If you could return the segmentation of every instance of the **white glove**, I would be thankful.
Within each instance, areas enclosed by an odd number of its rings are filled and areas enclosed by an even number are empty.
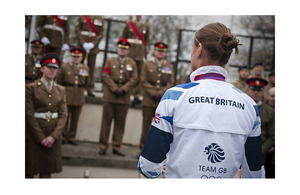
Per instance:
[[[91,41],[89,44],[88,42],[90,49],[90,50],[94,48],[94,45]]]
[[[69,45],[65,43],[64,45],[63,43],[62,50],[63,51],[65,51],[70,49]]]
[[[43,37],[41,40],[41,42],[45,45],[51,44],[50,43],[50,42],[48,38],[47,37]]]
[[[89,43],[85,42],[86,43],[82,43],[84,44],[82,45],[86,52],[89,53],[90,49]]]

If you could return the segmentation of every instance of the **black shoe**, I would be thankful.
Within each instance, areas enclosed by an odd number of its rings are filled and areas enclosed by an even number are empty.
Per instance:
[[[67,143],[67,141],[66,140],[62,140],[62,145]]]
[[[121,151],[114,150],[113,149],[113,154],[120,156],[124,156],[126,155],[120,152]]]
[[[104,150],[100,150],[98,154],[101,155],[106,155],[106,151]]]
[[[74,141],[72,141],[68,140],[68,143],[74,146],[78,146],[78,144]]]
[[[88,94],[87,95],[91,97],[96,97],[92,92],[88,92]]]
[[[137,105],[141,104],[141,100],[138,98],[134,98],[133,103],[132,101],[132,106],[135,107]]]

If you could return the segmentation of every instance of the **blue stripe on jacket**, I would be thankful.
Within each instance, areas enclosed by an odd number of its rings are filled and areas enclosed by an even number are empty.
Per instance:
[[[171,133],[165,132],[152,125],[150,129],[144,144],[145,146],[142,151],[142,156],[148,160],[155,163],[161,163],[162,161],[166,159],[166,155],[169,151],[170,149],[170,145],[173,141],[173,136]]]
[[[183,91],[168,90],[168,92],[167,90],[161,99],[161,101],[166,100],[164,99],[178,100],[183,93]]]
[[[262,159],[261,136],[258,136],[254,137],[248,137],[246,142],[245,145],[245,154],[249,168],[252,171],[256,171],[260,170],[263,163]]]

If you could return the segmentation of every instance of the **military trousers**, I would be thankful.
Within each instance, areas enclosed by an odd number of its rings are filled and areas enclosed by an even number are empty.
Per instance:
[[[128,111],[129,105],[125,104],[120,104],[108,102],[104,102],[103,105],[102,120],[100,136],[99,142],[99,146],[101,150],[107,150],[108,146],[108,141],[110,133],[112,120],[114,120],[114,125],[112,139],[113,150],[120,150],[121,145],[124,133],[126,117]]]
[[[144,146],[145,141],[151,125],[152,120],[155,114],[156,107],[143,106],[142,109],[143,119],[142,128],[142,132],[140,140],[140,143],[139,146],[141,150]]]
[[[96,60],[97,53],[89,53],[87,59],[87,65],[89,68],[89,82],[87,86],[87,90],[88,92],[92,92],[94,89],[94,75]]]
[[[66,125],[62,135],[63,135],[63,140],[68,140],[75,141],[75,140],[77,129],[79,117],[82,109],[82,106],[72,106],[68,105],[68,117]]]

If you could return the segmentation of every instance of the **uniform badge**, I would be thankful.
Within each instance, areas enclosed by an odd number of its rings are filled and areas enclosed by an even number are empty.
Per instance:
[[[94,22],[94,24],[98,26],[102,26],[102,21],[98,19],[95,19]]]
[[[133,69],[131,65],[129,64],[126,65],[126,70],[128,71],[132,71]]]
[[[162,73],[168,74],[172,74],[172,72],[171,68],[167,67],[162,67]]]
[[[35,64],[36,69],[37,68],[41,68],[41,64],[39,62]]]
[[[79,75],[82,76],[88,76],[88,71],[85,69],[79,69]]]

